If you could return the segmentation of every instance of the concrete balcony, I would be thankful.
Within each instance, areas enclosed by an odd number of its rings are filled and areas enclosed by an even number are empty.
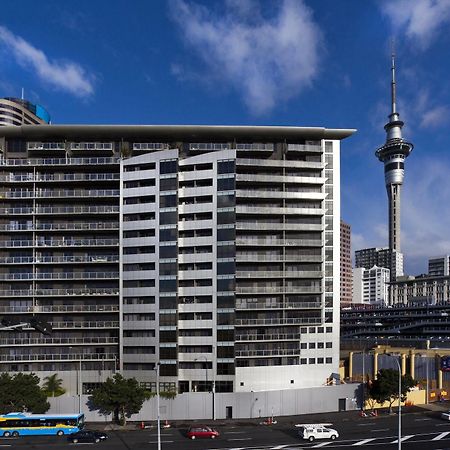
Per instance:
[[[116,321],[83,321],[61,322],[53,322],[51,323],[54,330],[59,329],[82,329],[80,330],[87,329],[119,329],[119,320]]]
[[[92,214],[118,214],[120,211],[120,206],[109,205],[107,206],[64,206],[59,207],[43,206],[38,206],[35,211],[35,214],[40,215],[55,215]]]
[[[271,207],[255,206],[240,205],[236,205],[236,214],[247,214],[270,215],[311,215],[322,216],[325,214],[325,210],[321,208],[291,207],[279,207],[275,206]]]
[[[236,278],[240,278],[244,279],[251,278],[311,278],[323,278],[323,271],[236,271]]]
[[[44,362],[46,361],[61,362],[74,361],[78,362],[80,361],[108,361],[106,360],[114,361],[117,356],[113,353],[95,353],[89,354],[78,353],[74,354],[30,354],[4,355],[0,355],[0,362],[31,362],[40,361]]]
[[[0,347],[21,346],[29,346],[70,345],[82,345],[80,346],[101,344],[106,345],[116,345],[119,343],[119,339],[115,337],[92,337],[90,338],[16,338],[0,339]]]
[[[92,158],[40,158],[2,159],[0,161],[0,166],[12,167],[23,166],[60,166],[81,165],[79,166],[90,165],[96,166],[99,165],[103,165],[120,164],[120,158],[102,157]]]
[[[119,263],[119,255],[109,255],[89,256],[51,256],[21,257],[0,257],[0,264],[37,264],[56,263],[60,264],[89,263]]]
[[[274,333],[276,334],[248,334],[236,335],[235,340],[241,342],[252,342],[259,341],[263,342],[270,341],[299,341],[302,334],[296,333],[288,333],[280,334]]]
[[[114,296],[119,295],[119,288],[84,288],[82,289],[36,289],[8,290],[10,289],[0,290],[0,297],[40,297],[57,296],[61,297],[72,296]]]
[[[266,293],[270,294],[283,293],[313,293],[320,294],[322,291],[322,287],[308,286],[246,286],[236,286],[236,294],[249,294]]]
[[[258,230],[283,231],[323,231],[323,225],[319,224],[288,223],[278,223],[264,222],[264,220],[259,221],[249,222],[236,222],[236,230],[249,230],[253,231],[257,229]]]
[[[237,237],[235,243],[239,246],[294,246],[319,247],[323,246],[323,241],[320,239],[278,239],[274,238],[270,239],[265,238],[245,237]]]
[[[308,262],[322,262],[323,258],[321,255],[303,255],[299,254],[293,255],[271,255],[253,254],[238,252],[236,255],[236,262],[281,262],[285,261]]]
[[[282,310],[295,309],[300,309],[298,310],[307,309],[322,309],[324,306],[324,304],[319,302],[299,302],[291,303],[293,302],[280,303],[278,302],[270,303],[254,302],[250,303],[242,302],[238,300],[236,303],[236,310],[253,310],[278,309]]]
[[[236,198],[254,198],[258,199],[263,198],[288,199],[309,199],[321,200],[325,199],[325,194],[320,192],[311,192],[306,190],[302,191],[294,192],[281,190],[277,191],[265,190],[252,190],[236,189]]]
[[[99,279],[119,279],[119,272],[74,272],[70,273],[62,272],[60,273],[14,273],[0,274],[0,280],[16,281],[23,280],[66,280]]]
[[[300,354],[300,350],[296,349],[272,349],[270,350],[235,350],[235,354],[236,358],[243,357],[265,357],[286,356],[294,356]]]
[[[119,305],[108,305],[44,305],[12,306],[0,306],[0,313],[94,313],[117,312],[119,311]]]
[[[272,318],[268,319],[235,319],[235,326],[261,326],[265,325],[268,326],[291,325],[322,325],[324,321],[320,318]]]

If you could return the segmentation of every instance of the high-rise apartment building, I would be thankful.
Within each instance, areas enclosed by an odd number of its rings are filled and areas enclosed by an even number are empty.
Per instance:
[[[373,266],[371,269],[357,268],[353,269],[353,304],[386,305],[388,302],[388,285],[390,276],[389,269],[382,267]]]
[[[428,263],[428,276],[450,276],[450,255],[445,255],[443,256],[438,256],[429,258]]]
[[[368,269],[374,266],[388,268],[394,271],[394,275],[393,279],[396,279],[396,277],[403,276],[404,271],[403,268],[403,254],[395,251],[392,251],[388,248],[365,248],[367,249],[355,250],[355,268],[363,268]]]
[[[27,100],[9,97],[4,98],[0,98],[0,126],[35,124],[46,124],[50,123],[50,116],[46,110],[41,105],[32,103]]]
[[[340,243],[339,166],[340,140],[352,134],[353,130],[282,127],[170,126],[42,126],[2,127],[0,131],[0,200],[2,233],[0,239],[0,310],[4,316],[30,318],[33,314],[53,324],[52,338],[42,337],[27,327],[21,332],[1,332],[0,371],[56,371],[62,378],[66,372],[83,371],[83,384],[100,382],[116,368],[150,386],[155,382],[155,365],[160,362],[161,388],[185,391],[210,391],[214,385],[217,392],[296,388],[323,384],[330,374],[339,370],[339,281]]]
[[[341,219],[340,226],[340,278],[340,301],[341,305],[346,305],[352,303],[352,277],[351,246],[351,226],[343,221]]]

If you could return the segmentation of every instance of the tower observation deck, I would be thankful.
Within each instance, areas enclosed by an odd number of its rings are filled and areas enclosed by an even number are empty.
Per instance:
[[[392,57],[391,74],[392,72],[391,88],[391,112],[389,116],[389,121],[384,127],[387,135],[385,144],[376,150],[375,154],[380,161],[384,163],[385,181],[388,196],[389,220],[389,249],[392,251],[401,252],[400,227],[401,197],[401,189],[404,177],[404,162],[411,152],[413,148],[413,144],[404,140],[402,136],[402,129],[404,122],[400,120],[396,105],[395,57],[393,53]]]

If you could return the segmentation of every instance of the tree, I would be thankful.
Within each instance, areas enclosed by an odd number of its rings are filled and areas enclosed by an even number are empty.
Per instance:
[[[57,397],[63,395],[66,391],[62,386],[62,379],[58,378],[58,374],[56,374],[49,376],[45,377],[45,381],[43,387],[44,392],[46,393],[47,397]]]
[[[23,374],[21,373],[11,376],[7,373],[0,374],[0,409],[1,413],[28,411],[34,413],[44,413],[49,409],[50,405],[47,401],[47,397],[44,391],[40,388],[39,384],[40,380],[38,376],[34,374]]]
[[[381,369],[377,375],[377,379],[372,381],[372,382],[369,386],[369,396],[376,401],[381,404],[385,402],[389,402],[389,411],[391,414],[393,403],[399,398],[398,375],[398,371],[391,369]],[[405,402],[408,392],[418,383],[408,374],[401,376],[401,401]]]
[[[140,387],[136,379],[132,378],[126,379],[120,374],[115,374],[113,378],[109,378],[101,386],[94,390],[89,400],[94,409],[98,410],[103,414],[109,414],[113,413],[114,420],[123,426],[126,422],[126,418],[140,411],[145,400],[151,396],[144,388]]]

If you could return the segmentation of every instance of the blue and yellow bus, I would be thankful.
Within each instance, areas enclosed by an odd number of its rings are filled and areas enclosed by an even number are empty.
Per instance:
[[[84,427],[84,414],[40,414],[18,413],[13,412],[4,415],[0,415],[0,436],[7,437],[13,436],[15,437],[23,435],[56,435],[60,436],[77,432]]]

